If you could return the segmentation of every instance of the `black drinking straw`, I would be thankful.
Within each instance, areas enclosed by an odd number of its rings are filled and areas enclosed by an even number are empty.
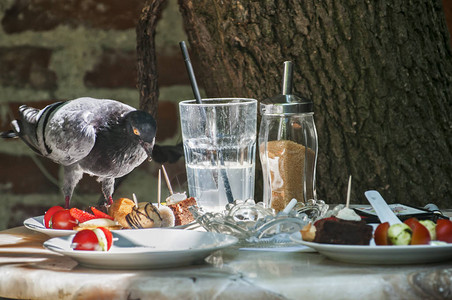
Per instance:
[[[194,72],[190,59],[186,45],[184,41],[179,42],[182,53],[189,77],[194,95],[196,103],[199,104],[203,104],[200,94],[198,86],[196,80]],[[229,181],[227,174],[226,169],[222,168],[220,170],[223,181],[228,202],[231,203],[234,201]],[[219,160],[221,165],[225,167],[222,151],[218,151]],[[207,117],[203,108],[202,109],[202,114],[205,120]]]
[[[191,84],[191,85],[195,99],[197,104],[202,104],[202,101],[197,83],[192,65],[190,59],[186,45],[184,41],[180,41],[180,46],[187,70]]]

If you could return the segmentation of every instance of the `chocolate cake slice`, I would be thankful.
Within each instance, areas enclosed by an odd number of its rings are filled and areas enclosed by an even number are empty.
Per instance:
[[[169,204],[168,207],[173,211],[175,218],[175,226],[184,225],[188,224],[194,221],[194,218],[191,212],[189,211],[189,207],[192,206],[197,205],[195,198],[191,197],[186,199],[175,204]]]
[[[356,245],[369,245],[372,236],[373,228],[364,221],[349,221],[336,218],[326,218],[320,220],[315,223],[316,230],[315,237],[313,242],[331,244]]]

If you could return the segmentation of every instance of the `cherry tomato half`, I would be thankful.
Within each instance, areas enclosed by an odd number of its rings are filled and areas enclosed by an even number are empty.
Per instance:
[[[388,222],[384,222],[384,223],[379,224],[374,233],[374,238],[376,245],[391,245],[391,244],[388,237],[388,231],[389,227],[390,227]]]
[[[89,229],[84,229],[86,230],[79,231],[74,237],[72,241],[72,246],[74,250],[85,250],[92,251],[99,250],[100,246],[99,245],[97,236],[93,231]]]
[[[107,251],[110,250],[111,247],[113,243],[113,236],[110,230],[107,229],[103,227],[99,227],[98,229],[102,230],[104,232],[107,242]]]
[[[436,228],[437,240],[442,241],[449,243],[452,243],[452,221],[444,219],[438,219]]]
[[[74,236],[71,247],[75,250],[102,251],[108,251],[111,247],[113,243],[113,237],[111,232],[107,229],[103,227],[99,227],[94,229],[87,229],[80,231]]]
[[[428,230],[425,226],[421,224],[417,218],[412,217],[404,221],[404,223],[408,225],[411,228],[412,232],[412,236],[410,244],[413,245],[421,245],[428,244],[431,240],[430,234]]]
[[[53,215],[58,211],[64,210],[64,208],[60,206],[54,206],[47,210],[44,216],[44,224],[46,228],[51,228],[49,223]]]
[[[413,245],[423,245],[428,244],[431,240],[430,234],[427,228],[419,222],[414,222],[412,230],[413,230],[411,242],[410,244]]]
[[[51,228],[53,229],[57,229],[72,230],[77,224],[77,222],[75,218],[74,218],[70,215],[70,211],[67,209],[66,209],[55,212],[53,215],[50,222],[51,224]]]

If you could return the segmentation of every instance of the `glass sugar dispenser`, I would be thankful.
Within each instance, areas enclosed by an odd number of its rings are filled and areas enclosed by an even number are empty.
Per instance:
[[[262,101],[260,105],[260,112],[262,116],[258,142],[263,174],[263,201],[265,206],[273,209],[278,212],[283,210],[294,197],[298,202],[295,209],[308,213],[310,207],[325,212],[328,208],[324,201],[316,199],[316,169],[318,149],[318,140],[316,128],[314,121],[313,102],[292,94],[293,63],[287,60],[284,64],[284,74],[282,88],[282,94]]]

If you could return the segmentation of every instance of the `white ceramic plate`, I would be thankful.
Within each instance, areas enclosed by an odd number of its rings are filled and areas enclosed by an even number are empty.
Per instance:
[[[153,229],[131,230],[124,231],[122,230],[113,232],[113,238],[117,238],[110,250],[105,252],[99,251],[81,251],[73,250],[70,246],[74,235],[63,237],[55,237],[44,242],[44,246],[51,250],[70,257],[85,266],[97,268],[122,269],[138,269],[163,268],[187,265],[201,261],[213,252],[235,244],[239,240],[233,236],[217,233],[157,228]]]
[[[43,216],[39,216],[26,219],[23,223],[26,228],[39,232],[43,233],[51,237],[58,237],[67,236],[75,233],[76,231],[72,230],[50,229],[45,227],[44,224],[44,216],[42,215]],[[171,227],[171,229],[185,229],[194,228],[197,223],[195,222],[188,224],[179,226]],[[127,230],[125,229],[121,229],[121,231]],[[137,230],[135,229],[129,229],[132,230]]]
[[[295,242],[313,248],[321,254],[331,259],[343,262],[366,264],[413,264],[428,263],[452,260],[452,244],[440,245],[423,245],[401,246],[375,246],[345,245],[325,244],[303,241],[299,232],[296,232],[291,235],[291,239]]]

